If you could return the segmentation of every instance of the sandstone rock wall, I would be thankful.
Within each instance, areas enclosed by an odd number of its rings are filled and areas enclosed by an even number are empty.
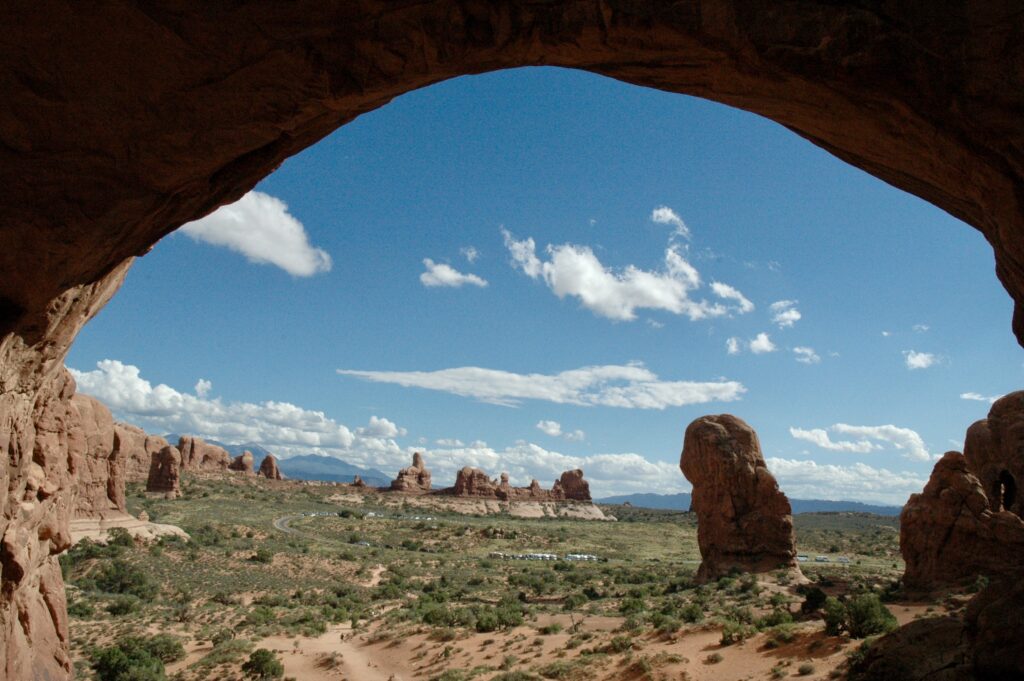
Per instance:
[[[267,454],[261,462],[258,473],[258,475],[264,478],[274,480],[282,480],[283,478],[277,463],[277,459],[271,454]]]
[[[169,444],[163,437],[148,434],[140,428],[125,423],[115,423],[113,443],[114,456],[125,460],[125,477],[128,482],[144,482],[148,479],[149,469],[153,454],[158,452]]]
[[[152,457],[151,465],[146,487],[147,492],[162,495],[170,499],[180,497],[180,474],[182,469],[181,456],[177,448],[167,445]]]
[[[71,398],[69,413],[71,418],[68,436],[68,446],[73,456],[80,459],[75,466],[76,497],[72,512],[72,518],[104,519],[109,516],[120,516],[126,512],[125,496],[126,460],[114,447],[114,421],[108,408],[97,400],[86,395],[76,394]]]
[[[698,579],[715,579],[736,569],[746,572],[767,572],[781,567],[795,568],[796,549],[790,504],[765,464],[757,435],[749,425],[735,416],[725,415],[699,417],[686,428],[680,466],[684,475],[693,485],[691,507],[698,519],[698,542],[702,558]]]
[[[243,453],[233,458],[228,466],[229,470],[242,473],[246,475],[255,475],[254,464],[254,457],[251,451],[245,450]]]
[[[227,470],[232,463],[232,458],[228,452],[221,447],[207,443],[201,438],[193,436],[180,436],[177,448],[181,455],[182,468],[186,470],[216,472]],[[250,462],[253,456],[250,452],[249,456]]]
[[[973,424],[967,431],[964,447],[967,468],[977,477],[988,500],[990,509],[995,512],[1005,508],[1019,516],[1024,516],[1024,466],[1024,391],[1018,391],[1002,397],[993,404],[987,418]]]
[[[411,466],[401,469],[391,484],[390,489],[394,491],[406,493],[423,493],[431,491],[432,479],[431,472],[427,469],[421,453],[415,451]]]

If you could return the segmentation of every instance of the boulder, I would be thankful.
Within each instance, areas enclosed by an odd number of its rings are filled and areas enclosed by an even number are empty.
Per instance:
[[[583,470],[578,469],[563,472],[559,480],[554,483],[551,494],[554,499],[560,500],[591,501],[591,496],[589,488],[589,484],[584,478]]]
[[[181,453],[183,469],[191,471],[206,471],[215,472],[227,470],[232,463],[232,459],[229,453],[221,447],[207,443],[202,438],[191,436],[183,436],[179,438],[178,448]]]
[[[781,567],[796,569],[796,551],[790,503],[765,465],[757,435],[749,425],[735,416],[726,414],[697,418],[686,429],[680,464],[683,474],[693,485],[691,508],[697,515],[699,544],[702,560],[697,576],[701,580],[715,579],[734,570],[746,572],[767,572]]]
[[[1020,573],[1024,568],[1020,557],[1024,554],[1024,520],[1009,511],[993,512],[979,480],[969,471],[965,456],[958,452],[947,452],[936,464],[923,492],[911,496],[900,515],[900,548],[905,562],[904,585],[910,590],[929,591],[942,587],[972,582],[980,575],[993,576]]]
[[[181,456],[177,448],[168,445],[153,455],[146,487],[147,492],[162,495],[169,499],[180,497],[180,486]]]
[[[988,418],[976,422],[967,430],[964,446],[964,454],[968,470],[978,479],[987,498],[991,511],[1009,510],[1019,516],[1024,516],[1024,496],[1020,487],[1024,482],[1024,390],[1007,394],[991,405]]]
[[[398,473],[396,479],[392,481],[390,489],[394,491],[408,493],[422,493],[429,492],[431,488],[431,473],[426,467],[421,453],[415,451],[411,466],[401,469]]]
[[[242,473],[246,475],[254,475],[254,457],[251,451],[245,450],[243,453],[233,458],[228,466],[229,470]]]
[[[267,479],[278,480],[282,480],[283,476],[280,471],[275,457],[271,454],[267,454],[262,461],[259,467],[258,475]]]

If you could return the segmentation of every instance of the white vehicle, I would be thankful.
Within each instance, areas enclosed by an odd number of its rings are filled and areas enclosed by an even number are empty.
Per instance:
[[[829,562],[829,558],[826,556],[819,556],[815,557],[815,562],[818,562],[825,563]]]
[[[806,562],[809,560],[809,556],[808,556],[804,554],[800,554],[796,557],[798,562]]]

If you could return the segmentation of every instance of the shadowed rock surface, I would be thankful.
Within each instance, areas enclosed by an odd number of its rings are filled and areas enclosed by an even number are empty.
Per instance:
[[[153,454],[158,452],[169,444],[163,437],[148,434],[140,428],[125,423],[114,423],[114,456],[125,459],[125,477],[127,482],[144,482],[148,479],[149,467]]]
[[[716,579],[734,570],[749,572],[767,572],[781,567],[796,568],[796,549],[790,505],[764,461],[757,435],[749,425],[735,416],[724,414],[698,418],[686,428],[680,464],[683,475],[693,484],[692,509],[698,516],[698,540],[702,561],[696,577],[702,580]]]
[[[340,126],[406,92],[456,76],[510,67],[544,64],[584,69],[642,85],[705,97],[762,114],[862,169],[941,207],[981,231],[995,253],[996,273],[1015,302],[1014,331],[1024,342],[1024,15],[1016,3],[999,1],[842,3],[808,0],[736,1],[477,3],[437,0],[405,4],[329,0],[322,3],[233,2],[76,3],[68,0],[11,0],[0,7],[6,38],[0,45],[0,202],[5,220],[0,233],[0,450],[6,453],[0,472],[0,630],[6,679],[68,679],[65,598],[55,555],[66,548],[74,479],[67,441],[71,396],[61,364],[78,329],[113,295],[131,261],[175,228],[243,195],[280,163]]]
[[[964,444],[964,453],[968,469],[979,479],[992,511],[1009,510],[1019,516],[1024,515],[1024,500],[1020,486],[1024,481],[1024,390],[1008,394],[993,403],[987,418],[976,422],[968,429]]]
[[[168,445],[153,456],[146,487],[146,492],[161,494],[170,499],[180,497],[180,485],[181,457],[179,452],[175,447]]]
[[[422,493],[429,492],[431,488],[431,473],[426,467],[421,453],[415,451],[411,466],[401,469],[391,484],[390,490],[407,493]]]
[[[258,475],[267,479],[276,480],[282,480],[283,477],[278,467],[276,457],[269,453],[262,461],[259,468]]]
[[[228,467],[229,470],[242,473],[246,475],[255,475],[254,462],[254,457],[251,451],[245,450],[243,453],[235,457],[230,463]]]
[[[905,562],[904,587],[913,590],[929,591],[935,588],[973,582],[979,575],[994,576],[1024,572],[1024,520],[1009,511],[992,512],[979,480],[969,471],[964,454],[948,451],[936,465],[923,492],[911,496],[900,516],[900,548]]]

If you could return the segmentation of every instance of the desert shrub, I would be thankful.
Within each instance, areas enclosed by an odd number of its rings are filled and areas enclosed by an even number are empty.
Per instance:
[[[767,629],[782,624],[792,622],[792,616],[787,610],[779,608],[774,610],[770,613],[760,618],[756,622],[757,629]]]
[[[141,608],[141,601],[138,597],[131,595],[117,595],[111,599],[105,609],[109,613],[114,616],[121,616],[136,612]]]
[[[167,634],[160,634],[152,637],[128,637],[120,640],[117,644],[100,649],[94,653],[91,666],[99,681],[162,681],[166,678],[164,664],[185,658],[185,652],[178,638]]]
[[[540,634],[545,635],[550,635],[557,634],[561,632],[563,628],[560,623],[555,622],[550,624],[549,624],[542,627],[538,630]]]
[[[255,551],[254,555],[250,559],[251,561],[264,564],[268,564],[273,563],[274,553],[265,548],[261,547]]]
[[[106,593],[132,595],[144,601],[151,601],[157,594],[160,588],[148,575],[140,569],[123,560],[115,559],[102,567],[92,580],[97,589]]]
[[[75,600],[68,605],[68,612],[69,616],[82,619],[94,616],[95,610],[92,605],[82,600]]]
[[[823,605],[825,628],[826,635],[835,636],[839,635],[845,629],[847,612],[844,604],[834,597],[827,597]]]
[[[283,677],[284,669],[282,664],[274,653],[268,649],[260,648],[253,652],[248,659],[242,666],[242,671],[250,678],[265,680],[266,679],[275,679]]]
[[[185,658],[186,653],[179,638],[170,634],[158,634],[146,639],[142,639],[140,645],[146,649],[150,654],[165,663],[177,661]]]
[[[645,602],[641,598],[633,597],[624,599],[619,605],[619,612],[625,615],[634,614],[643,612],[646,608]]]
[[[807,676],[814,673],[815,669],[813,665],[808,663],[804,663],[799,666],[797,671],[798,675],[803,676]]]
[[[111,546],[127,548],[129,549],[134,547],[134,540],[130,533],[125,528],[113,528],[108,533],[107,546]]]
[[[588,596],[581,594],[571,594],[565,598],[563,605],[563,610],[574,610],[586,604],[588,600]]]
[[[827,596],[823,590],[817,587],[811,587],[806,591],[804,600],[801,606],[801,612],[806,614],[814,612],[818,610],[824,606]]]
[[[492,677],[491,681],[538,681],[539,677],[522,671],[512,671],[496,675],[497,676]]]
[[[852,638],[864,638],[871,635],[887,633],[899,627],[896,619],[875,594],[861,594],[850,599],[846,605],[847,616],[846,627]]]
[[[698,603],[688,603],[679,610],[679,615],[684,622],[691,623],[700,622],[703,618],[703,609]]]
[[[753,626],[736,620],[728,619],[723,622],[723,625],[720,641],[722,645],[729,645],[740,642],[754,634],[755,630]]]

